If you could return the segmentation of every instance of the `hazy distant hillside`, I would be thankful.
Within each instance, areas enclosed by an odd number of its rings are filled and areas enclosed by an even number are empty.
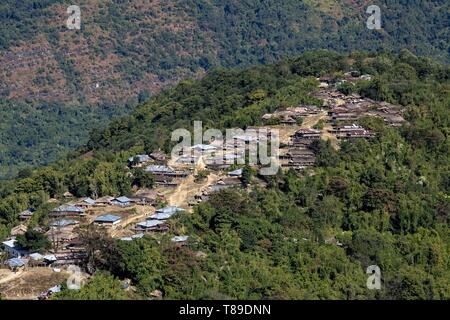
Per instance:
[[[258,0],[174,0],[170,1],[136,0],[77,1],[81,8],[81,31],[66,29],[67,8],[73,2],[61,0],[25,1],[5,0],[0,5],[0,97],[6,105],[0,112],[1,119],[10,119],[8,124],[0,126],[0,135],[8,134],[6,130],[17,127],[16,119],[21,118],[20,130],[3,143],[0,155],[1,175],[19,166],[52,161],[61,152],[84,142],[90,129],[106,123],[111,116],[122,114],[141,101],[184,78],[202,75],[208,69],[218,66],[239,66],[272,62],[310,49],[325,48],[341,51],[393,49],[407,48],[420,55],[433,56],[444,61],[449,59],[449,1],[417,1],[406,4],[402,1],[377,1],[382,9],[383,30],[375,31],[366,29],[366,8],[373,2],[353,0],[282,0],[278,1]],[[10,114],[15,104],[24,102],[29,105],[27,113],[19,117]],[[40,113],[37,126],[33,109],[54,110],[53,103],[62,111],[50,114]],[[26,157],[20,140],[29,135],[37,138],[27,144]],[[72,124],[78,110],[83,110],[79,125]],[[69,105],[70,112],[63,111]]]

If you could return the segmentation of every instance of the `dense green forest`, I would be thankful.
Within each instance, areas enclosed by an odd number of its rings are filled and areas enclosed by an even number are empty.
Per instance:
[[[173,245],[168,234],[158,241],[148,237],[128,242],[114,240],[90,226],[81,231],[81,237],[88,247],[89,258],[84,266],[95,275],[80,291],[63,290],[55,299],[147,299],[157,289],[168,299],[450,299],[450,138],[450,68],[404,50],[397,54],[387,53],[371,54],[357,52],[347,56],[325,51],[310,52],[275,64],[240,70],[215,70],[200,80],[189,80],[137,107],[131,115],[117,120],[105,129],[94,131],[86,148],[46,167],[23,171],[20,178],[2,183],[0,191],[0,234],[3,238],[18,221],[18,212],[31,206],[38,209],[31,223],[45,225],[49,206],[45,201],[50,197],[60,197],[66,189],[78,196],[129,194],[135,182],[124,164],[131,154],[170,147],[169,134],[171,129],[191,126],[193,120],[203,120],[206,127],[254,126],[265,112],[299,103],[320,103],[308,95],[317,88],[316,76],[324,74],[338,76],[350,69],[373,75],[373,79],[362,83],[354,88],[360,95],[405,106],[408,123],[399,128],[386,127],[380,120],[366,119],[360,120],[377,134],[374,139],[342,142],[340,150],[334,150],[328,142],[320,142],[313,146],[317,154],[317,166],[300,173],[290,171],[267,177],[250,174],[248,189],[223,191],[194,208],[194,214],[179,214],[171,223],[171,232],[190,235],[189,246],[178,248]],[[383,279],[382,290],[368,290],[366,268],[370,265],[379,265]],[[124,292],[119,279],[130,278],[137,291]],[[267,183],[267,188],[258,187],[257,180]],[[78,155],[94,150],[90,157]]]
[[[91,128],[106,126],[113,117],[128,113],[129,106],[103,106],[95,108],[75,106],[71,107],[59,105],[55,103],[46,103],[31,105],[24,102],[0,101],[0,112],[2,120],[0,124],[0,177],[15,177],[20,169],[52,163],[63,154],[78,147],[80,143],[88,139]],[[98,117],[98,113],[102,113],[102,117]]]
[[[21,168],[49,163],[62,154],[85,143],[90,130],[108,121],[111,115],[122,116],[127,102],[129,111],[138,103],[183,79],[190,78],[217,67],[231,67],[273,63],[283,58],[300,54],[306,50],[327,49],[345,52],[356,50],[378,51],[405,48],[418,55],[433,57],[440,61],[449,61],[449,2],[445,0],[433,1],[408,1],[388,0],[378,1],[382,15],[382,30],[370,30],[366,28],[368,2],[349,0],[283,0],[279,1],[257,0],[192,0],[146,1],[139,0],[77,1],[81,9],[82,29],[78,31],[66,30],[67,7],[74,3],[66,0],[24,1],[5,0],[0,3],[0,73],[1,127],[2,147],[0,155],[0,177],[13,177]],[[36,49],[46,49],[41,55]],[[16,128],[14,136],[10,134],[12,128]],[[23,104],[17,111],[10,110]],[[25,146],[22,141],[33,141]],[[23,109],[28,114],[24,120]]]
[[[86,25],[94,23],[112,34],[114,43],[121,55],[129,57],[126,64],[131,64],[131,58],[138,58],[141,63],[145,55],[137,55],[142,42],[148,44],[147,53],[156,58],[147,62],[152,71],[159,71],[181,66],[193,67],[220,64],[234,65],[272,62],[281,56],[295,54],[307,49],[327,48],[337,50],[396,48],[406,47],[421,55],[430,55],[448,61],[448,2],[444,0],[432,1],[416,1],[406,4],[396,0],[383,0],[376,3],[382,10],[383,32],[368,32],[365,23],[369,15],[365,11],[369,5],[367,1],[341,0],[308,0],[302,1],[286,0],[278,1],[276,5],[269,0],[249,0],[245,1],[227,0],[199,0],[169,1],[165,4],[143,5],[144,1],[114,0],[101,4],[96,1],[79,1],[80,8],[86,10]],[[60,4],[64,10],[73,3],[67,0],[23,1],[4,0],[0,7],[0,22],[6,27],[0,36],[0,48],[6,49],[34,39],[37,29],[50,39],[57,41],[56,34],[62,30],[51,25],[43,25],[46,19],[56,17],[55,8]],[[189,28],[170,34],[156,21],[154,25],[133,23],[132,20],[147,22],[147,18],[157,18],[157,14],[162,18],[168,18],[165,23],[172,23],[174,17],[185,18],[186,28],[192,21],[199,37],[196,42],[186,43],[189,38]],[[204,56],[184,58],[176,55],[179,46],[192,52],[200,43],[210,45],[203,48]],[[123,35],[132,35],[140,31],[141,33],[130,46]],[[99,50],[103,43],[97,43]],[[143,31],[155,32],[150,35]],[[220,53],[214,53],[218,48]]]

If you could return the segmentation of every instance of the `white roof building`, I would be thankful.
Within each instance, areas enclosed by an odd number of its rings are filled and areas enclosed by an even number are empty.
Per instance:
[[[171,241],[174,242],[178,243],[182,242],[186,242],[189,238],[189,236],[173,236],[175,237],[171,238]]]

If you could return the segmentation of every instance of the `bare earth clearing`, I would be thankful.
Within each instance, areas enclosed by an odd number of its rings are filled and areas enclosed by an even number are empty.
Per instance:
[[[0,292],[5,298],[14,300],[18,299],[25,300],[36,299],[40,293],[46,291],[50,288],[63,282],[69,277],[69,273],[63,270],[60,272],[55,272],[50,268],[42,267],[44,268],[32,268],[25,270],[19,271],[15,273],[7,269],[0,269]]]

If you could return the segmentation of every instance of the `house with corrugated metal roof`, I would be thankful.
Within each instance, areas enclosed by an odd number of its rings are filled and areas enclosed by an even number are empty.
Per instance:
[[[116,198],[111,201],[111,204],[121,206],[130,206],[132,201],[132,200],[125,196],[121,196],[121,197]]]
[[[138,231],[145,232],[152,232],[150,231],[157,232],[164,232],[168,230],[169,229],[165,222],[160,220],[148,220],[144,222],[142,222],[137,224],[134,229]]]
[[[174,242],[177,247],[181,247],[187,245],[187,244],[189,237],[190,236],[175,236],[171,238],[171,241]]]
[[[206,152],[212,152],[218,149],[217,148],[217,147],[211,145],[201,144],[197,144],[193,146],[190,148],[197,151]]]
[[[76,217],[80,217],[85,215],[85,211],[83,208],[73,205],[62,205],[51,211],[49,215],[52,217],[59,217],[63,216],[65,217],[69,216]]]
[[[112,202],[114,199],[114,197],[110,196],[104,196],[97,199],[96,200],[96,206],[107,206],[111,204],[111,200]]]
[[[172,217],[175,213],[186,211],[183,209],[179,208],[175,206],[168,206],[170,207],[160,208],[162,209],[157,209],[155,214],[148,218],[148,220],[166,220]]]
[[[172,167],[164,165],[150,165],[145,168],[146,173],[147,172],[149,172],[155,174],[163,174],[174,173],[175,171]]]
[[[104,214],[106,215],[101,215],[95,218],[93,222],[94,226],[95,225],[106,227],[113,227],[121,222],[122,218],[120,216],[109,214]]]
[[[55,221],[54,221],[51,223],[50,224],[51,227],[65,227],[73,225],[75,225],[79,224],[79,221],[71,219],[60,219]]]
[[[176,206],[169,206],[167,207],[161,208],[156,210],[156,213],[170,214],[174,214],[178,212],[182,212],[185,211],[185,210]]]
[[[19,258],[29,255],[29,251],[26,250],[19,246],[16,239],[12,237],[12,239],[2,242],[3,249],[5,253],[7,253],[10,257]]]
[[[84,208],[87,208],[96,205],[96,201],[89,197],[83,199],[77,203],[77,206]]]
[[[122,241],[132,241],[138,239],[140,239],[144,237],[144,233],[139,233],[128,237],[123,237],[119,239]]]
[[[128,158],[128,162],[132,165],[137,165],[142,164],[147,162],[152,161],[152,159],[149,155],[143,154],[139,154]]]
[[[24,259],[16,258],[12,258],[8,260],[7,260],[6,264],[8,265],[11,270],[16,271],[20,269],[25,268],[28,263],[28,260]]]
[[[19,212],[19,218],[22,220],[28,220],[32,217],[35,212],[35,210],[34,208],[30,208],[26,210],[21,212],[20,214]]]

